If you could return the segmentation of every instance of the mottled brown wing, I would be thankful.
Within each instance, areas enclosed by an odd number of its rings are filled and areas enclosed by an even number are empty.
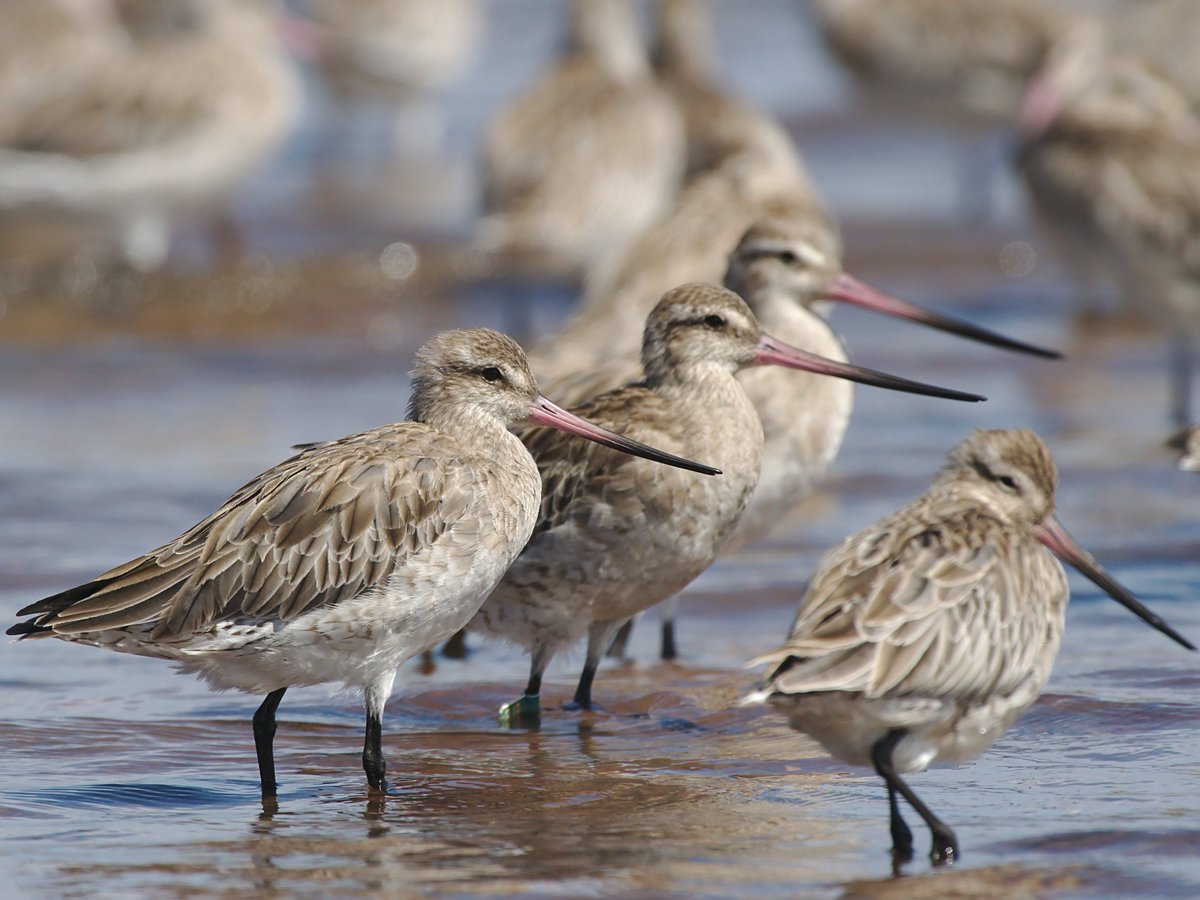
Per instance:
[[[92,582],[28,607],[21,614],[44,614],[35,624],[63,633],[78,633],[153,622],[156,635],[187,635],[219,621],[243,618],[290,620],[314,608],[344,601],[376,585],[465,522],[474,528],[473,503],[476,475],[470,464],[446,465],[445,442],[423,425],[404,423],[334,442],[314,445],[241,487],[218,511],[167,545],[105,573]]]
[[[542,481],[542,499],[539,517],[531,539],[562,524],[576,514],[589,514],[598,507],[590,500],[603,496],[603,510],[613,513],[615,521],[636,522],[646,502],[653,502],[653,498],[643,498],[636,490],[635,466],[641,462],[629,455],[542,426],[523,430],[519,434],[537,464]],[[595,423],[671,452],[682,451],[669,436],[649,427],[650,421],[671,421],[664,401],[642,385],[631,385],[606,393],[571,410]],[[641,412],[636,418],[630,414],[635,409]]]
[[[601,394],[639,381],[643,374],[640,353],[618,353],[593,364],[550,379],[537,379],[545,394],[556,402],[569,408],[574,407]]]
[[[933,696],[969,699],[1012,688],[1024,678],[1045,640],[1043,618],[1033,614],[1031,579],[1050,575],[1044,552],[995,520],[966,508],[929,517],[915,504],[837,546],[825,557],[805,596],[787,643],[761,661],[773,664],[764,686],[783,694],[835,691],[859,692],[868,697]],[[1058,586],[1065,596],[1065,581]]]

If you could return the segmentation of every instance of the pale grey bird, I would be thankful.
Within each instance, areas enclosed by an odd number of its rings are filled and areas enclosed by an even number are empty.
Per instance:
[[[288,687],[335,682],[363,692],[367,711],[363,763],[371,791],[386,792],[381,741],[382,714],[400,664],[465,626],[529,538],[538,516],[542,491],[537,466],[510,428],[527,421],[581,436],[627,453],[708,474],[718,470],[675,457],[599,428],[557,407],[539,393],[522,349],[509,337],[484,329],[442,332],[417,352],[408,420],[332,441],[314,444],[248,482],[210,516],[172,541],[84,584],[24,607],[17,615],[33,617],[10,627],[6,633],[24,638],[50,637],[174,661],[180,671],[199,674],[211,687],[267,694],[253,719],[263,801],[276,797],[273,743],[276,710]]]
[[[747,702],[768,702],[786,714],[792,727],[813,736],[831,755],[854,765],[872,767],[887,784],[894,858],[899,864],[912,858],[913,837],[899,810],[897,795],[902,796],[929,826],[933,838],[931,858],[936,865],[953,861],[959,853],[956,835],[916,795],[901,774],[921,771],[934,762],[970,760],[990,747],[1041,694],[1059,649],[1069,591],[1059,556],[1139,617],[1188,649],[1196,648],[1145,607],[1080,549],[1053,516],[1057,474],[1050,452],[1032,431],[1020,430],[977,430],[953,449],[928,493],[829,550],[813,576],[785,645],[753,662],[770,665],[761,687]]]

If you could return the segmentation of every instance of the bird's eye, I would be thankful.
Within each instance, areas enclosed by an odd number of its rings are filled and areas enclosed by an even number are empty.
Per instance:
[[[786,266],[795,266],[798,262],[798,257],[796,253],[790,250],[786,250],[779,253],[778,257]]]
[[[1018,486],[1016,480],[1010,476],[1006,475],[1001,475],[996,479],[1004,488],[1012,491],[1016,491]]]
[[[711,329],[718,330],[724,328],[726,323],[724,318],[715,314],[707,316],[704,320],[705,326]]]
[[[482,368],[479,374],[486,380],[490,382],[496,382],[503,379],[503,375],[499,368],[492,366]]]

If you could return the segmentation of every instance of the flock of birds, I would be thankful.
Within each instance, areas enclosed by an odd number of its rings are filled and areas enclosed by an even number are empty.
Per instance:
[[[587,710],[600,660],[634,615],[674,596],[723,553],[760,537],[807,496],[837,454],[851,413],[853,382],[967,402],[984,398],[854,366],[824,317],[833,302],[847,302],[1022,353],[1058,355],[883,294],[843,271],[841,237],[789,134],[773,119],[723,91],[713,73],[710,14],[702,0],[660,0],[658,48],[648,54],[630,0],[574,0],[562,59],[495,117],[484,144],[485,206],[476,244],[495,258],[527,253],[584,276],[583,300],[560,332],[525,352],[512,339],[485,329],[441,332],[417,352],[407,420],[310,446],[242,486],[212,515],[160,548],[20,610],[9,635],[59,639],[170,660],[216,687],[266,694],[253,723],[264,803],[275,803],[275,713],[288,687],[338,682],[365,693],[364,769],[371,792],[386,793],[381,717],[400,665],[467,628],[515,643],[530,652],[530,678],[523,694],[500,711],[508,724],[537,720],[542,675],[552,656],[586,637],[587,653],[572,705]],[[873,768],[887,784],[894,859],[911,860],[914,839],[900,812],[901,796],[930,828],[935,864],[958,857],[957,838],[902,778],[940,760],[966,760],[983,752],[1037,699],[1049,676],[1062,634],[1068,589],[1060,558],[1182,647],[1196,648],[1103,571],[1054,519],[1056,472],[1050,452],[1033,431],[977,430],[952,449],[927,493],[830,550],[812,578],[786,642],[759,660],[768,670],[749,702],[768,702],[840,760]],[[1038,0],[812,0],[833,50],[889,103],[1020,122],[1021,164],[1039,213],[1085,264],[1159,299],[1181,335],[1200,328],[1199,79],[1182,69],[1196,54],[1161,49],[1198,21],[1196,3],[1156,0],[1106,11]],[[0,207],[76,202],[82,212],[121,215],[123,241],[145,263],[164,249],[146,222],[232,187],[281,135],[295,102],[266,4],[229,0],[147,6],[134,0],[34,2],[46,19],[46,45],[0,47]],[[404,65],[380,8],[422,6],[414,1],[317,3],[325,17],[353,9],[357,18],[311,35],[357,65],[368,80],[412,84],[423,66]],[[69,133],[90,103],[112,102],[133,119],[180,86],[139,74],[159,53],[179,63],[186,45],[206,76],[163,123],[113,122],[81,144]],[[100,85],[94,65],[120,51],[131,62]],[[429,0],[449,17],[469,16],[473,3]],[[187,166],[188,190],[168,190],[173,165]],[[672,612],[666,615],[664,655],[676,653]],[[48,75],[52,45],[72,64]]]

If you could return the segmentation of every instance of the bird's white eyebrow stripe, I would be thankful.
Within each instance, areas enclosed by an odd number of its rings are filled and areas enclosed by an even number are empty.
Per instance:
[[[790,251],[803,260],[809,266],[818,267],[826,265],[828,261],[827,256],[811,244],[805,241],[787,242],[782,241],[776,242],[762,241],[744,250],[743,254],[752,259],[770,256],[777,256]]]

